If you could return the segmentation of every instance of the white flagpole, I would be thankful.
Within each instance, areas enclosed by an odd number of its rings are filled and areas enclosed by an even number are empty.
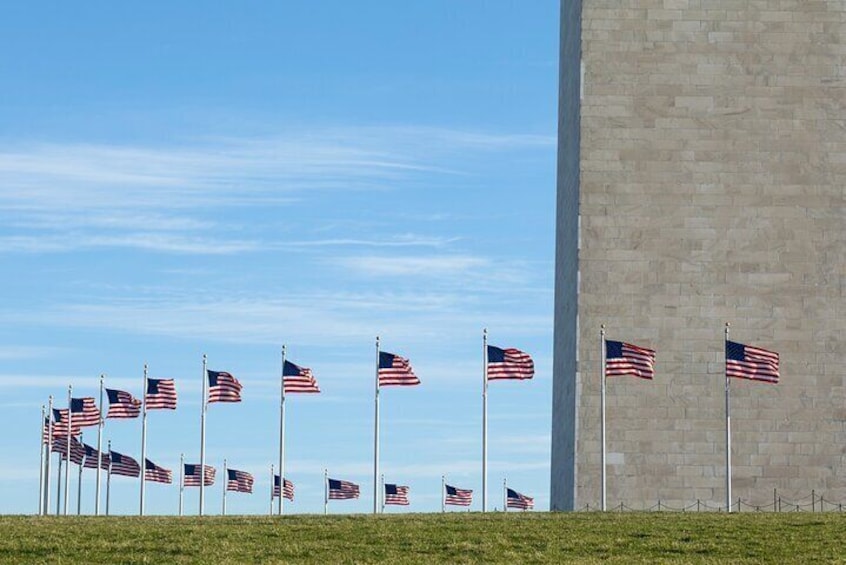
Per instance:
[[[82,480],[83,464],[81,461],[78,466],[78,474],[77,507],[77,515],[81,515],[82,486]],[[80,433],[80,443],[82,443],[84,434]]]
[[[147,418],[146,394],[148,383],[148,366],[145,362],[143,370],[143,380],[142,389],[143,393],[141,418],[142,418],[141,453],[141,466],[139,512],[140,517],[144,515],[145,499],[145,481],[146,459],[146,440]]]
[[[385,507],[385,502],[384,493],[385,483],[384,474],[382,474],[381,477],[381,485],[380,487],[382,495],[382,501],[380,513],[384,513]]]
[[[179,494],[179,517],[183,516],[183,505],[184,483],[184,453],[180,453],[180,471]]]
[[[222,479],[223,487],[222,510],[222,515],[225,516],[226,514],[226,498],[228,486],[227,463],[226,459],[224,459],[223,468],[223,474]]]
[[[607,484],[606,469],[606,385],[605,362],[606,354],[605,327],[603,323],[600,330],[600,364],[601,386],[600,408],[601,414],[601,431],[600,429],[601,440],[601,511],[606,511],[607,507],[607,492],[606,488]]]
[[[730,398],[730,380],[728,373],[725,369],[725,362],[724,360],[725,384],[725,403],[726,425],[726,498],[727,512],[731,512],[732,497],[731,464],[731,453]],[[730,323],[726,322],[725,327],[725,336],[724,351],[728,344]]]
[[[328,489],[329,489],[328,484],[328,469],[324,469],[324,515],[328,515],[328,496],[329,498]],[[281,485],[282,487],[285,485]]]
[[[482,421],[482,512],[487,512],[487,439],[488,435],[487,418],[487,405],[488,377],[487,372],[488,368],[487,345],[487,329],[483,329],[483,385],[482,398],[483,400]]]
[[[505,477],[503,480],[503,511],[506,512],[508,507],[507,504],[507,480]]]
[[[50,500],[50,484],[51,464],[53,437],[53,396],[50,394],[48,405],[48,432],[46,458],[46,465],[44,481],[44,489],[43,512],[45,516],[49,514]]]
[[[100,508],[101,488],[102,445],[102,433],[105,422],[105,418],[103,410],[104,406],[104,384],[105,374],[100,374],[100,401],[99,405],[100,413],[100,417],[98,425],[97,458],[96,480],[95,497],[95,516],[99,515]]]
[[[63,515],[68,515],[69,501],[70,470],[71,454],[72,424],[72,386],[69,384],[68,391],[68,432],[66,450],[65,481],[65,486],[63,510]]]
[[[286,345],[282,345],[282,361],[281,382],[280,387],[281,391],[280,410],[280,439],[279,454],[280,494],[278,504],[278,515],[282,515],[284,510],[283,507],[283,498],[282,493],[284,486],[285,452],[285,402],[284,379],[284,371],[286,355]],[[273,483],[271,483],[271,489],[273,489]],[[272,497],[271,499],[271,507],[272,505]]]
[[[270,466],[270,504],[269,515],[272,516],[273,514],[274,484],[275,479],[274,466],[272,463]],[[280,474],[280,498],[282,494],[283,482],[281,475]]]
[[[45,442],[43,432],[46,410],[45,405],[41,405],[41,418],[39,428],[40,460],[39,473],[40,471],[39,482],[38,516],[43,515],[44,503],[44,489],[45,455]]]
[[[63,463],[62,454],[58,452],[58,465],[57,488],[56,511],[57,516],[61,514],[62,487],[62,469]]]
[[[110,513],[110,493],[111,471],[111,440],[108,440],[109,462],[107,472],[106,495],[106,499],[105,514],[107,517]]]
[[[200,455],[201,475],[199,501],[199,515],[203,517],[204,511],[205,453],[206,409],[207,411],[207,394],[206,387],[208,379],[207,366],[207,357],[204,353],[203,358],[202,392],[201,413],[201,438]]]
[[[441,507],[442,513],[445,513],[445,500],[446,496],[445,492],[445,477],[446,476],[442,475],[441,502]]]
[[[374,487],[373,510],[374,515],[378,512],[378,504],[379,496],[378,489],[379,467],[379,427],[380,417],[379,402],[380,390],[379,383],[380,339],[377,335],[376,340],[376,359],[375,382],[375,405],[374,428],[374,468],[373,483]]]

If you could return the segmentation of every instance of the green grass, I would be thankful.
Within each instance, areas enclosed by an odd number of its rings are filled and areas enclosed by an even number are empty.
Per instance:
[[[415,514],[380,516],[193,517],[0,517],[0,563],[277,563],[300,562],[323,563],[485,563],[640,562],[823,563],[846,562],[846,515],[801,513],[792,514],[642,513],[544,513],[472,514]]]

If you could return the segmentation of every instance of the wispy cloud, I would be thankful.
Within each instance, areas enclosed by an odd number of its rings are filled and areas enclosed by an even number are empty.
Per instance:
[[[490,266],[489,260],[480,257],[460,256],[398,257],[353,256],[337,258],[333,260],[337,265],[361,274],[377,276],[428,276],[446,274],[461,273]]]

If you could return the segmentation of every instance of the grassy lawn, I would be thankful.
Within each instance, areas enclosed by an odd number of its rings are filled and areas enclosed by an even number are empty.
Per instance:
[[[418,514],[379,516],[198,517],[0,517],[0,563],[276,563],[299,562],[345,563],[389,562],[394,563],[466,563],[657,562],[661,561],[755,563],[846,562],[846,515],[801,513],[786,514],[758,513],[725,514],[709,513],[568,513],[501,513],[497,514]]]

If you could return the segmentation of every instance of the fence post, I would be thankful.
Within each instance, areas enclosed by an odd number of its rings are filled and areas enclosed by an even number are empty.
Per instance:
[[[623,512],[623,507],[624,509],[623,503],[621,500],[620,505],[620,512]]]
[[[741,510],[741,500],[742,499],[738,498],[737,503],[737,511],[740,512]]]
[[[773,491],[773,511],[776,512],[777,510],[777,488],[774,488]]]
[[[701,511],[700,510],[700,499],[697,499],[697,512]]]
[[[657,509],[660,513],[661,509],[661,500],[659,499],[658,498]]]

